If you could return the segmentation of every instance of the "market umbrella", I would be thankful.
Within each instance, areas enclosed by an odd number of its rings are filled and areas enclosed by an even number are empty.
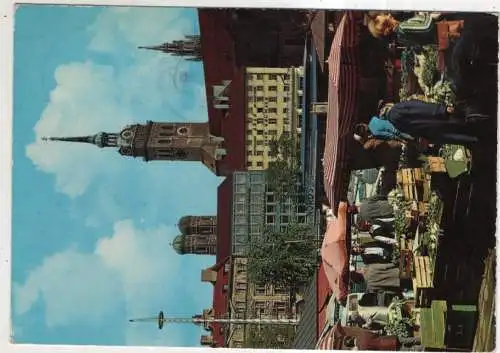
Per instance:
[[[360,80],[358,47],[359,48],[360,27],[362,22],[362,16],[359,12],[351,11],[346,11],[339,24],[333,40],[328,60],[329,72],[328,107],[326,129],[325,146],[323,159],[325,192],[331,207],[336,214],[337,206],[347,190],[346,182],[350,172],[347,168],[348,146],[352,141],[352,132],[357,121],[357,103]]]
[[[334,296],[339,301],[346,299],[348,293],[349,279],[349,257],[347,251],[347,202],[341,202],[336,217],[332,217],[327,222],[327,228],[323,240],[321,251],[321,255],[323,263],[323,268]]]

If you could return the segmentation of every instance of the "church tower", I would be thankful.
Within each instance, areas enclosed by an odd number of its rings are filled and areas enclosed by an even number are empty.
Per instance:
[[[160,45],[154,46],[140,46],[139,49],[146,49],[159,51],[170,54],[176,56],[180,56],[185,57],[189,61],[202,61],[201,48],[201,43],[199,35],[186,35],[183,40],[175,40],[171,43],[167,42]]]
[[[183,234],[217,234],[217,216],[184,216],[179,220],[178,227],[182,235]]]
[[[43,138],[44,140],[70,142],[87,143],[95,145],[101,148],[108,147],[116,148],[121,155],[138,158],[143,158],[145,162],[158,160],[169,161],[200,161],[216,174],[216,162],[226,156],[226,151],[223,147],[224,139],[210,134],[208,123],[162,123],[149,121],[145,124],[135,124],[126,126],[120,133],[111,133],[101,132],[94,135],[79,137],[55,137]]]
[[[178,226],[181,234],[174,238],[172,245],[175,251],[180,254],[216,255],[217,241],[217,222],[215,216],[184,216],[179,221]]]

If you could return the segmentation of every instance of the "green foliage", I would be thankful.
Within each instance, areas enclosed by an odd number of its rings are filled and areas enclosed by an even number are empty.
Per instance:
[[[453,91],[451,87],[451,83],[448,81],[440,81],[430,88],[427,94],[428,101],[430,102],[444,104],[450,107],[454,105],[455,100],[455,96]]]
[[[402,69],[401,78],[401,88],[399,92],[400,100],[403,101],[407,99],[408,74],[413,71],[414,67],[414,59],[415,53],[412,48],[405,48],[402,53],[401,58],[401,71]]]
[[[295,337],[296,331],[295,326],[287,325],[262,325],[258,326],[253,326],[249,328],[247,334],[248,334],[247,339],[245,344],[245,348],[277,349],[285,349],[292,348],[293,341]]]
[[[411,337],[412,325],[411,319],[403,317],[387,324],[384,329],[387,335],[394,335],[398,337],[401,337],[406,338]]]
[[[384,329],[387,335],[395,335],[401,338],[411,337],[414,325],[413,319],[404,311],[405,300],[395,297],[392,301],[390,307],[389,318],[390,318],[388,323]]]
[[[439,76],[439,72],[437,68],[438,52],[435,47],[431,46],[423,46],[423,54],[425,57],[425,61],[423,65],[422,72],[422,81],[425,86],[430,88],[436,83]]]
[[[422,87],[426,92],[426,96],[409,95],[407,91],[408,76],[409,72],[413,72],[415,63],[415,51],[411,48],[405,49],[402,54],[401,59],[402,67],[401,84],[401,88],[399,93],[401,101],[416,99],[428,102],[444,104],[448,106],[454,106],[455,98],[450,82],[445,80],[439,80],[440,74],[439,70],[437,68],[438,52],[434,46],[425,46],[423,49],[423,54],[425,57],[421,73],[421,78],[420,82],[426,86]]]
[[[292,137],[282,135],[280,138],[271,140],[269,143],[269,156],[274,159],[269,165],[267,172],[268,187],[274,192],[276,197],[281,200],[296,193],[300,179],[300,170],[298,154],[299,149],[296,140]]]
[[[425,220],[422,225],[422,248],[430,257],[433,262],[435,258],[440,227],[439,226],[441,220],[442,208],[442,201],[433,193],[429,201],[427,211],[427,216]]]
[[[396,188],[390,192],[388,196],[388,200],[393,207],[394,211],[394,220],[395,240],[397,241],[397,245],[393,247],[392,258],[392,263],[399,265],[400,257],[400,251],[399,247],[402,239],[405,239],[408,228],[406,217],[406,210],[410,209],[412,203],[404,199],[402,190],[400,188]]]
[[[317,245],[315,239],[314,232],[311,226],[299,224],[290,224],[284,232],[279,231],[269,228],[260,236],[254,237],[250,239],[248,255],[249,260],[247,269],[249,280],[255,283],[263,283],[292,288],[304,284],[308,283],[313,275],[317,265]]]

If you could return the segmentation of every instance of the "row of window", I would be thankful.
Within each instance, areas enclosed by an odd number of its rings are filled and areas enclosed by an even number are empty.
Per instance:
[[[249,83],[249,86],[252,87],[248,89],[249,93],[253,91],[251,90],[260,91],[264,91],[266,90],[270,92],[277,92],[278,90],[279,86],[272,84],[274,85],[263,85],[259,83],[258,85],[254,85],[251,83]],[[286,92],[290,91],[290,86],[287,84],[280,86],[284,92]]]
[[[265,220],[266,218],[266,225],[274,225],[278,224],[280,225],[280,231],[285,232],[287,228],[287,226],[292,218],[288,215],[283,216],[279,216],[272,214],[271,215],[267,214]],[[297,215],[296,220],[297,223],[301,224],[305,224],[307,219],[305,215]],[[277,221],[279,218],[279,223]]]
[[[262,161],[247,161],[247,168],[264,168],[264,162]]]
[[[234,192],[238,194],[242,194],[246,195],[248,193],[246,192],[257,193],[261,193],[265,192],[265,185],[263,184],[257,184],[257,183],[251,185],[250,189],[249,191],[247,185],[241,184],[236,184],[234,188]]]
[[[250,108],[255,107],[255,104],[262,105],[257,103],[264,103],[262,104],[267,107],[268,103],[278,103],[279,99],[277,98],[281,98],[280,100],[285,103],[289,102],[290,98],[287,92],[286,92],[282,95],[270,95],[266,96],[260,95],[256,95],[255,96],[253,92],[248,92],[248,98],[247,100],[249,109]]]
[[[290,80],[290,74],[286,73],[280,74],[276,73],[262,74],[264,73],[259,73],[257,74],[253,74],[252,77],[253,79],[258,80],[264,80],[265,78],[271,80],[277,80],[278,78],[281,80],[286,81]]]
[[[241,184],[246,185],[247,180],[247,176],[251,177],[250,178],[250,183],[255,184],[259,184],[263,183],[265,179],[265,175],[262,173],[235,173],[234,176],[235,180],[234,184]]]

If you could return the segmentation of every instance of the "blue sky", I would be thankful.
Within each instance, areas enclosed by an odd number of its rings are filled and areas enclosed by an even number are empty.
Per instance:
[[[68,136],[92,134],[99,131],[116,132],[129,122],[162,121],[207,121],[202,64],[189,62],[160,53],[135,49],[140,45],[151,45],[182,38],[186,34],[198,33],[197,12],[191,9],[78,7],[23,5],[17,8],[15,17],[13,219],[13,340],[18,343],[199,346],[201,330],[194,326],[170,326],[159,332],[154,324],[129,325],[128,318],[154,315],[161,309],[168,313],[190,316],[211,305],[212,285],[200,283],[200,270],[214,263],[215,257],[178,255],[171,249],[170,243],[177,234],[176,221],[185,214],[216,214],[216,189],[221,180],[199,163],[150,163],[122,157],[114,150],[101,150],[93,146],[40,142],[41,136]]]

